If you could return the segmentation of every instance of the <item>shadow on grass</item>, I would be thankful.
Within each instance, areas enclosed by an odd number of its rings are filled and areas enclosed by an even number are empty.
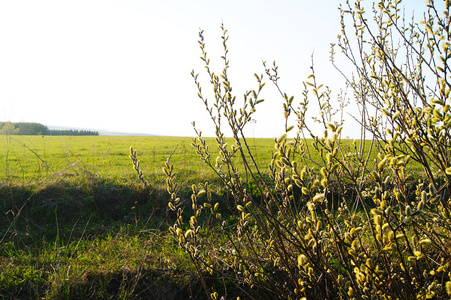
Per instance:
[[[0,287],[0,296],[3,299],[153,299],[157,300],[196,299],[202,300],[207,298],[198,277],[193,274],[184,274],[179,271],[159,269],[147,269],[141,268],[133,271],[125,270],[107,273],[95,272],[89,272],[80,278],[55,284],[55,281],[47,281],[47,283],[33,281],[23,282],[19,289],[5,289],[5,287]],[[48,282],[52,282],[49,286]]]
[[[162,200],[156,201],[155,195],[162,194],[162,191],[155,191],[152,195],[141,187],[134,185],[121,185],[112,183],[105,179],[91,178],[82,182],[73,182],[65,180],[59,180],[38,189],[34,187],[20,186],[8,184],[0,185],[0,238],[3,238],[3,242],[14,240],[27,244],[32,240],[44,238],[50,240],[57,238],[62,241],[79,238],[83,235],[99,235],[122,227],[129,224],[149,223],[149,217],[154,215],[156,219],[161,219],[166,212]]]

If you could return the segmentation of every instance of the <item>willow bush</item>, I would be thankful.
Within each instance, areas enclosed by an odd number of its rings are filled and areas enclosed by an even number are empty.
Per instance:
[[[305,82],[300,101],[284,93],[278,84],[280,79],[277,66],[264,64],[266,76],[277,88],[283,99],[285,130],[274,142],[275,151],[269,165],[269,177],[256,163],[243,130],[263,100],[259,98],[265,76],[256,74],[256,88],[245,93],[239,102],[232,91],[228,73],[227,32],[222,25],[224,53],[222,73],[217,74],[211,69],[202,30],[199,43],[212,94],[207,98],[196,73],[192,73],[198,92],[215,127],[217,151],[209,148],[198,129],[192,144],[200,157],[220,178],[227,192],[227,200],[214,202],[209,184],[193,185],[190,203],[178,197],[178,187],[173,165],[167,160],[164,167],[170,199],[168,205],[177,217],[176,222],[169,229],[195,265],[208,298],[213,299],[237,297],[252,299],[423,299],[451,297],[450,265],[451,259],[451,212],[450,205],[451,153],[450,70],[448,63],[450,56],[450,1],[427,1],[425,14],[419,23],[402,13],[401,1],[383,0],[364,7],[364,0],[340,5],[341,32],[330,56],[334,66],[337,47],[354,67],[354,74],[343,74],[360,113],[355,118],[361,126],[361,138],[350,147],[341,143],[345,98],[333,102],[331,91],[318,82],[312,65],[312,73]],[[321,112],[313,119],[323,127],[320,136],[313,130],[307,112],[316,102]],[[423,171],[417,176],[411,175],[413,161],[421,165]],[[224,125],[233,133],[234,143],[226,143]],[[211,278],[222,280],[224,285],[212,284]],[[249,192],[250,185],[257,188],[259,194]],[[377,159],[372,158],[371,153],[377,153]]]

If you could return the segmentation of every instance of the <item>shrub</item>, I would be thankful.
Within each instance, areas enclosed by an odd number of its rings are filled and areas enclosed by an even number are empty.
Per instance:
[[[383,0],[372,5],[371,22],[361,0],[341,6],[341,32],[337,46],[354,67],[356,73],[346,79],[361,114],[356,117],[362,127],[362,138],[346,148],[341,140],[343,100],[337,109],[333,107],[329,90],[318,83],[314,71],[305,82],[301,100],[297,103],[280,89],[277,64],[268,67],[264,62],[266,75],[282,94],[286,131],[274,141],[275,151],[269,166],[269,178],[257,165],[243,130],[262,101],[260,93],[264,85],[262,75],[255,75],[257,88],[245,93],[242,106],[238,105],[228,78],[227,33],[223,26],[224,67],[220,76],[210,69],[202,31],[199,42],[213,94],[213,101],[207,100],[196,73],[192,72],[199,94],[214,124],[219,153],[216,158],[197,129],[193,145],[202,160],[215,171],[232,198],[231,209],[226,213],[223,203],[213,202],[208,184],[192,187],[191,214],[177,195],[178,190],[173,166],[168,158],[164,166],[170,198],[168,205],[178,218],[170,230],[194,263],[208,297],[217,300],[219,292],[227,298],[239,295],[251,299],[296,298],[385,299],[442,298],[451,296],[449,237],[451,233],[450,187],[451,165],[449,77],[450,39],[450,0],[439,3],[428,1],[427,11],[419,25],[413,20],[409,23],[401,13],[401,1]],[[315,120],[325,129],[322,135],[315,134],[309,126],[307,111],[312,101],[318,102],[321,110]],[[223,131],[224,123],[233,131],[234,145],[226,143]],[[409,174],[415,161],[424,170],[415,179]],[[209,284],[209,277],[223,280],[224,287]],[[249,184],[260,193],[248,193]],[[437,11],[444,3],[444,13]],[[332,60],[334,64],[335,55],[333,47]]]

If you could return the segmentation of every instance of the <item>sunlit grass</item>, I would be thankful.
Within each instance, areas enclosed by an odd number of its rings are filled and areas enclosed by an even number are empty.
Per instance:
[[[191,184],[208,181],[219,200],[224,190],[212,171],[199,159],[191,145],[192,139],[187,137],[117,137],[97,136],[93,137],[31,136],[2,136],[0,142],[0,187],[2,216],[0,220],[0,268],[0,295],[6,297],[53,298],[94,298],[150,296],[154,293],[174,293],[185,296],[193,290],[200,290],[200,286],[191,289],[191,285],[200,285],[192,265],[186,255],[166,230],[174,221],[167,211],[168,194],[165,189],[165,177],[162,171],[163,162],[172,152],[171,163],[175,165],[178,181],[181,186],[180,195],[189,203]],[[267,165],[275,151],[273,139],[249,139],[248,144],[256,162],[264,174],[268,172]],[[128,156],[130,146],[137,150],[144,176],[154,188],[151,196],[142,186]],[[226,239],[219,230],[212,230],[208,234],[213,235],[218,246]],[[306,144],[313,160],[321,160],[307,139]],[[353,148],[352,141],[346,139],[341,145],[347,153]],[[207,142],[215,154],[215,142],[212,137]],[[374,147],[369,165],[378,153]]]
[[[110,234],[103,236],[91,236],[66,243],[57,239],[52,241],[42,240],[31,248],[18,249],[10,243],[3,248],[0,264],[2,271],[0,275],[0,292],[2,296],[39,298],[44,297],[50,299],[80,297],[100,298],[109,297],[125,297],[142,293],[148,296],[169,289],[174,290],[182,295],[190,284],[190,277],[194,271],[182,252],[175,245],[172,239],[159,231],[147,231],[135,232],[123,227],[115,234]]]
[[[130,145],[137,149],[143,171],[153,184],[165,180],[161,168],[164,161],[174,151],[171,161],[176,165],[181,176],[187,180],[196,180],[209,178],[213,174],[206,165],[201,162],[191,145],[193,139],[189,137],[166,137],[152,136],[146,137],[116,136],[2,136],[0,140],[0,181],[9,181],[26,185],[37,182],[50,177],[61,177],[70,178],[76,176],[80,167],[88,172],[123,184],[135,178],[135,174],[131,170],[130,166],[129,151]],[[247,142],[255,160],[262,170],[266,170],[268,163],[274,152],[274,140],[269,138],[249,138]],[[314,161],[319,159],[319,155],[310,144],[312,140],[306,140],[305,144]],[[345,150],[353,148],[352,140],[342,140],[342,146]],[[212,153],[215,153],[215,143],[214,138],[207,138],[207,143],[211,145]],[[377,149],[372,148],[373,158],[377,157]],[[369,141],[364,147],[369,150]],[[216,157],[212,157],[213,162]]]

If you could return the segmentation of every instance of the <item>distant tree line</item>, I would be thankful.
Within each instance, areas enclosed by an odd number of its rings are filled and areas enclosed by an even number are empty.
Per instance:
[[[48,135],[65,135],[78,136],[82,136],[99,135],[98,131],[82,130],[75,130],[71,129],[67,130],[53,130],[49,129],[48,131]]]
[[[50,129],[46,126],[42,124],[33,122],[19,122],[15,123],[11,122],[0,122],[0,133],[10,135],[52,135],[56,136],[59,135],[82,136],[95,135],[99,135],[98,131],[84,130],[79,130],[69,129],[65,130],[55,129]]]

